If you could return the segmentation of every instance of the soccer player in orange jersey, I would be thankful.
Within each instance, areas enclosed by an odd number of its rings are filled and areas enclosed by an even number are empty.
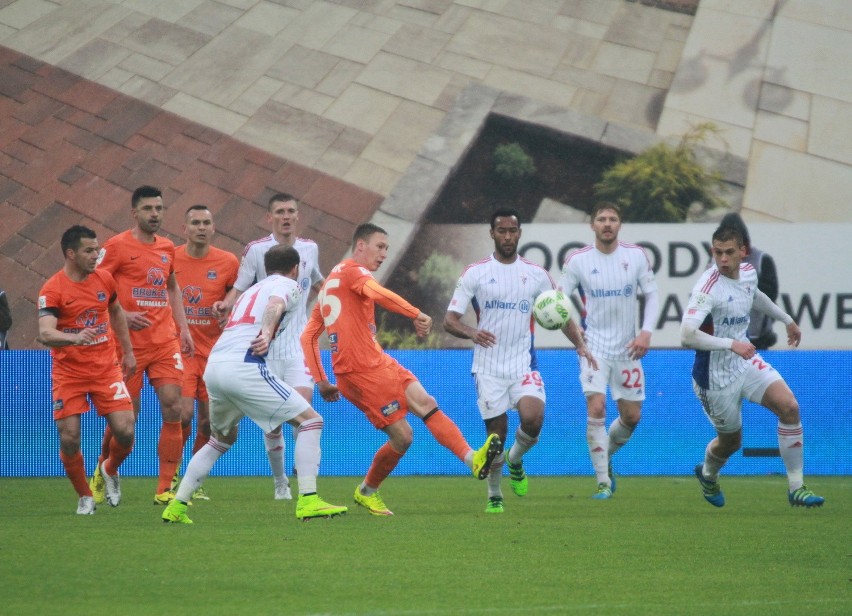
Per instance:
[[[95,231],[77,224],[65,231],[61,239],[61,247],[65,260],[63,268],[48,280],[38,294],[39,340],[52,349],[53,413],[60,438],[60,457],[67,475],[79,497],[77,514],[86,515],[96,512],[93,495],[87,483],[83,456],[80,450],[81,415],[89,411],[91,401],[100,416],[105,416],[112,433],[109,456],[98,465],[105,482],[106,499],[111,506],[117,506],[121,498],[118,468],[131,451],[134,439],[134,417],[131,400],[124,379],[134,373],[136,364],[124,312],[117,298],[115,280],[107,271],[96,270],[99,248]],[[120,365],[113,343],[113,331],[124,352]]]
[[[216,313],[216,304],[220,304],[236,280],[239,262],[234,254],[210,245],[215,232],[212,214],[206,205],[199,204],[188,207],[183,228],[187,243],[175,249],[175,275],[182,292],[184,310],[195,347],[194,355],[183,355],[184,369],[182,388],[182,442],[185,447],[191,433],[191,424],[197,402],[198,416],[196,437],[192,449],[193,454],[206,444],[210,437],[209,399],[203,376],[212,347],[222,332]],[[193,499],[209,500],[203,485],[193,495]]]
[[[163,219],[164,207],[160,189],[143,185],[134,191],[131,201],[131,212],[135,223],[134,227],[107,240],[100,254],[99,268],[111,273],[117,281],[119,301],[126,311],[132,345],[137,361],[137,372],[126,381],[132,398],[135,415],[139,414],[143,376],[146,372],[158,398],[163,422],[158,445],[159,471],[158,485],[154,498],[155,504],[165,505],[175,496],[169,487],[180,461],[182,445],[181,414],[181,389],[183,373],[182,354],[193,355],[194,346],[183,309],[181,293],[174,274],[174,244],[166,238],[157,235]],[[103,483],[98,468],[90,483],[97,503],[103,496]],[[109,452],[109,426],[107,426],[101,456],[104,460]]]
[[[389,440],[377,451],[365,479],[355,490],[354,501],[375,515],[393,515],[378,494],[378,487],[396,466],[412,442],[412,429],[406,418],[409,410],[422,419],[436,440],[452,452],[470,468],[478,479],[486,479],[493,459],[503,451],[498,435],[490,434],[483,447],[476,451],[470,447],[454,422],[441,411],[436,401],[413,374],[384,352],[376,340],[375,305],[412,318],[417,336],[427,336],[431,329],[432,319],[398,295],[381,286],[372,276],[386,258],[389,246],[387,232],[370,222],[359,226],[354,234],[352,257],[338,264],[327,278],[301,339],[306,361],[325,401],[337,401],[341,393],[365,414],[373,425],[387,434]],[[337,385],[329,383],[320,361],[318,339],[323,330],[327,330]]]

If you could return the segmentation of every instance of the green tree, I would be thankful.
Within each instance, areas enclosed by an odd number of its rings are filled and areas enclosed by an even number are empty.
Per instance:
[[[694,202],[701,202],[706,209],[714,209],[725,205],[716,193],[721,183],[721,174],[707,170],[698,162],[695,152],[695,146],[706,141],[709,136],[718,133],[717,127],[711,123],[702,123],[691,128],[675,147],[662,143],[655,145],[634,157],[619,162],[603,173],[602,181],[595,185],[597,199],[617,203],[622,210],[625,221],[644,222],[683,222],[690,207]]]
[[[513,142],[498,146],[494,152],[495,172],[499,178],[508,181],[514,181],[533,176],[537,172],[532,156],[526,153],[519,143]]]

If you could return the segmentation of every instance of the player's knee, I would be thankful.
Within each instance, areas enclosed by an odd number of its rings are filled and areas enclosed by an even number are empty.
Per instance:
[[[800,409],[797,401],[794,396],[789,396],[780,402],[776,413],[782,423],[789,424],[797,424],[800,420]]]

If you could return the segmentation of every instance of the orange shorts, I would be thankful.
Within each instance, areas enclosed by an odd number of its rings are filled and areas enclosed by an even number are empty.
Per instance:
[[[337,375],[337,387],[342,395],[365,414],[367,418],[376,428],[381,429],[404,418],[408,412],[408,408],[405,391],[409,384],[417,380],[413,373],[400,365],[395,359],[385,355],[386,361],[379,368],[366,372],[354,372]]]
[[[182,396],[186,398],[192,398],[201,401],[208,402],[209,398],[206,386],[203,377],[205,369],[207,365],[208,357],[197,355],[190,357],[182,355],[183,365]]]
[[[171,342],[157,347],[147,347],[139,349],[133,348],[137,364],[135,373],[125,381],[132,397],[136,398],[140,396],[144,380],[143,375],[147,371],[149,381],[154,388],[170,384],[181,385],[183,378],[183,359],[181,354],[179,341],[176,337]],[[120,363],[122,355],[120,346],[116,345]]]
[[[90,399],[100,417],[118,411],[133,410],[130,394],[124,381],[120,366],[116,363],[112,368],[101,376],[97,383],[90,382],[74,377],[54,376],[52,389],[53,407],[53,419],[57,420],[74,415],[82,415],[90,410]]]

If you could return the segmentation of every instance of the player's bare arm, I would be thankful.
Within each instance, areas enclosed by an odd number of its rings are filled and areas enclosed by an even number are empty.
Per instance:
[[[258,335],[250,344],[253,355],[262,356],[266,354],[270,344],[274,337],[279,322],[287,307],[286,302],[283,298],[276,296],[270,296],[267,306],[265,307],[261,321],[261,329]]]
[[[584,332],[577,323],[575,319],[570,319],[563,327],[561,331],[575,347],[578,356],[585,358],[593,370],[598,370],[598,364],[586,345]]]
[[[466,324],[461,320],[462,315],[453,311],[446,311],[445,318],[443,324],[445,331],[456,337],[464,339],[469,339],[475,344],[484,347],[492,347],[496,342],[496,337],[493,333],[483,329],[478,329]]]
[[[125,312],[118,301],[115,298],[108,306],[110,317],[110,324],[122,349],[122,372],[125,378],[132,376],[135,372],[136,368],[136,359],[134,355],[127,322]]]
[[[167,281],[167,291],[169,298],[169,302],[175,324],[178,326],[182,353],[190,357],[194,356],[195,346],[190,333],[189,326],[187,322],[180,288],[173,273],[171,273]]]
[[[38,340],[47,347],[79,346],[89,344],[97,338],[97,333],[95,329],[91,328],[85,328],[75,333],[60,332],[57,328],[58,319],[52,315],[43,315],[39,317],[39,333]]]

